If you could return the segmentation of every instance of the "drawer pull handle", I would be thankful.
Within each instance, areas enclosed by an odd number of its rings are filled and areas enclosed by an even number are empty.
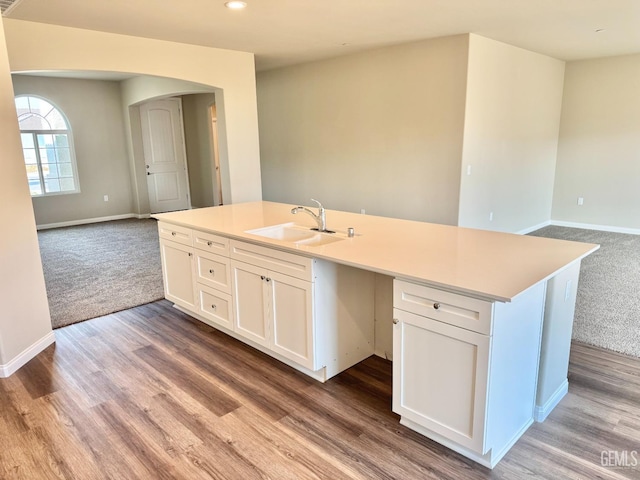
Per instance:
[[[394,317],[393,322],[394,325],[399,323],[399,321],[396,317],[395,319]]]
[[[209,273],[213,275],[214,273],[215,275],[215,271],[214,269],[210,269],[209,272]]]
[[[211,305],[212,310],[216,310],[217,306],[214,304]]]
[[[172,236],[176,236],[178,234],[176,232],[172,232],[171,234]]]
[[[191,257],[192,255],[191,251],[190,253],[189,251],[188,256]]]
[[[440,309],[441,305],[439,302],[437,302],[433,304],[433,308],[436,310]]]
[[[212,246],[213,242],[212,241],[208,241],[207,244],[208,246]]]

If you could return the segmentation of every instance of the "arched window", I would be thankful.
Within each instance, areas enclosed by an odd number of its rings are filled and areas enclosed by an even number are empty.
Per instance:
[[[22,146],[31,196],[40,196],[56,194],[76,193],[80,191],[79,186],[71,132],[68,122],[63,113],[49,102],[41,98],[33,96],[17,96],[15,100],[21,134]]]

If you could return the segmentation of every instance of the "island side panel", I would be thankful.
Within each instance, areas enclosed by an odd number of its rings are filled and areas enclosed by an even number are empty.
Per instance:
[[[566,394],[568,390],[568,369],[571,340],[581,262],[579,259],[547,281],[547,295],[546,299],[539,374],[537,390],[535,413],[535,420],[539,422],[543,421]]]
[[[509,303],[496,302],[495,307],[489,384],[488,419],[488,442],[491,446],[491,468],[499,461],[534,421],[534,408],[538,375],[546,289],[546,284],[542,282],[528,289]]]

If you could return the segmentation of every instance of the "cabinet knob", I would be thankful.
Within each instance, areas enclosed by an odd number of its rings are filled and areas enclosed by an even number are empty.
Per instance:
[[[212,310],[216,310],[217,306],[214,304],[211,305]]]
[[[272,281],[270,280],[272,279],[267,277],[266,280],[268,282]]]
[[[396,318],[393,318],[393,324],[398,324],[399,322],[400,321]]]
[[[215,271],[214,269],[210,269],[209,272],[209,273],[213,275],[214,273],[215,275]]]
[[[441,306],[439,302],[437,302],[433,304],[433,308],[436,310],[440,309],[440,305]]]
[[[191,251],[190,253],[189,251],[188,256],[191,257],[192,255]]]
[[[213,242],[212,241],[208,241],[207,244],[208,246],[212,246]]]
[[[261,280],[265,280],[266,277],[265,276],[261,276]]]
[[[176,232],[172,232],[171,234],[172,236],[176,236],[178,234]]]

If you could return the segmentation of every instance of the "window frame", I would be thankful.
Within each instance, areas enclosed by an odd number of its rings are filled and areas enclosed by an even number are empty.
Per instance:
[[[53,102],[46,98],[37,95],[29,94],[15,95],[14,102],[19,98],[35,98],[43,101],[47,103],[60,114],[65,123],[67,129],[43,129],[39,130],[29,129],[20,129],[22,151],[24,164],[28,182],[29,182],[28,172],[26,171],[27,163],[25,153],[25,148],[22,142],[22,135],[31,135],[34,147],[33,147],[36,157],[36,164],[38,172],[38,179],[40,183],[40,189],[42,193],[32,193],[29,185],[30,196],[34,198],[81,193],[77,163],[76,159],[73,135],[69,120],[62,110]],[[38,139],[38,135],[65,135],[67,139],[67,147],[69,151],[69,162],[62,162],[71,164],[72,176],[63,178],[73,178],[74,189],[61,191],[46,192],[46,180],[43,167]],[[20,128],[20,115],[16,111],[18,123]]]

